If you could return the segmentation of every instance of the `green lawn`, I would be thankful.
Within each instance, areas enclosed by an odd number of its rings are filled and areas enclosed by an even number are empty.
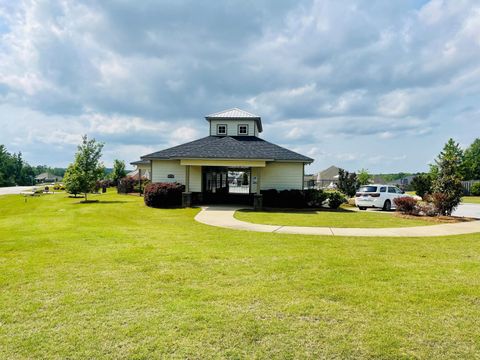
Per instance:
[[[467,203],[469,203],[480,204],[480,196],[466,196],[462,198],[462,202]]]
[[[480,234],[439,238],[359,238],[323,237],[244,232],[211,227],[194,222],[195,209],[158,210],[146,208],[138,197],[109,194],[99,196],[101,203],[83,204],[59,194],[25,200],[20,196],[0,196],[0,359],[53,358],[85,359],[218,358],[435,358],[474,358],[480,355]]]
[[[382,213],[350,210],[341,208],[336,211],[330,211],[326,210],[318,211],[272,211],[256,212],[249,210],[243,210],[235,212],[235,217],[240,220],[253,223],[277,225],[332,227],[355,228],[355,227],[372,228],[399,227],[405,227],[431,225],[435,222],[418,219],[409,219],[397,217],[390,213]]]

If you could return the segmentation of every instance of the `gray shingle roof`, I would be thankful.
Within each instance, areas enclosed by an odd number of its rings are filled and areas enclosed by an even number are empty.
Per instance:
[[[257,124],[259,133],[263,131],[263,128],[260,116],[253,114],[241,109],[237,108],[234,108],[222,111],[208,115],[204,118],[208,121],[213,120],[232,120],[236,119],[243,120],[247,119],[250,120],[255,120]]]
[[[217,136],[209,136],[191,142],[146,155],[142,156],[142,160],[165,159],[197,159],[201,158],[220,159],[247,159],[270,160],[298,161],[308,163],[313,162],[313,159],[297,153],[254,136],[236,136],[232,137],[228,136],[221,137]]]
[[[131,165],[149,165],[150,163],[150,161],[146,160],[137,160],[139,161],[130,162]]]

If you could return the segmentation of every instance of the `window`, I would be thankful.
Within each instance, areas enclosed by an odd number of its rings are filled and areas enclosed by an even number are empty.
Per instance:
[[[377,191],[377,187],[375,186],[362,186],[359,190],[359,192],[375,192]]]
[[[242,125],[238,125],[238,135],[248,135],[248,125],[244,124],[240,124]]]
[[[389,193],[396,193],[396,191],[395,187],[389,187],[388,190]]]
[[[226,135],[227,133],[227,125],[223,124],[218,124],[217,127],[217,135]]]
[[[380,192],[386,192],[386,187],[381,187],[380,190]]]

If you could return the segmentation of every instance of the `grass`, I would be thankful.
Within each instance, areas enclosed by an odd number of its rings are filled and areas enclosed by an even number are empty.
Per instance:
[[[336,211],[330,211],[326,210],[318,211],[270,211],[256,212],[249,210],[243,210],[235,212],[235,217],[240,220],[253,223],[289,226],[307,226],[330,227],[357,228],[355,227],[368,228],[403,227],[422,226],[436,224],[430,221],[419,219],[411,219],[398,217],[393,214],[361,211],[355,211],[341,208]]]
[[[79,204],[79,200],[57,194],[25,199],[20,196],[0,196],[0,359],[51,358],[87,359],[213,358],[383,358],[474,358],[480,355],[480,234],[435,238],[335,238],[235,231],[202,225],[193,220],[196,209],[159,210],[146,208],[139,197],[112,194],[100,195],[98,203]]]
[[[462,198],[462,202],[465,203],[469,203],[480,204],[480,196],[466,196]]]

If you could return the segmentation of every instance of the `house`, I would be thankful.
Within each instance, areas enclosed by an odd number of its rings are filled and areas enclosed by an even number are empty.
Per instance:
[[[129,163],[137,168],[129,173],[125,176],[137,179],[140,175],[142,179],[146,179],[151,180],[151,170],[150,161],[148,160],[138,160],[140,161],[136,161]]]
[[[37,175],[35,178],[36,183],[50,183],[59,182],[63,180],[64,179],[60,176],[58,176],[48,172],[47,172]]]
[[[184,205],[189,206],[193,200],[208,202],[242,201],[246,197],[253,200],[255,208],[260,208],[262,204],[261,190],[274,189],[280,190],[291,189],[303,189],[304,165],[314,161],[310,158],[264,140],[258,137],[263,130],[261,117],[237,108],[233,108],[206,116],[209,128],[209,135],[197,140],[142,156],[141,160],[149,162],[152,182],[177,182],[185,185]]]
[[[316,184],[318,188],[336,187],[337,182],[338,184],[339,174],[339,168],[333,165],[319,172],[318,173],[316,177]]]

